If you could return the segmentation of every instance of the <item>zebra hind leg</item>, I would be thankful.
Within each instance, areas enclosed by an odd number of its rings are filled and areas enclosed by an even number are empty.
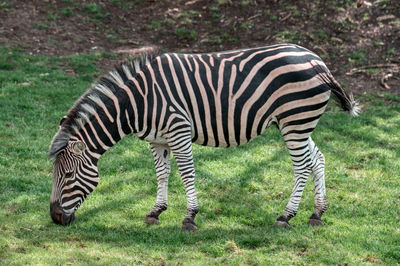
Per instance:
[[[195,172],[193,160],[192,147],[191,137],[191,133],[189,130],[186,132],[178,132],[171,140],[169,144],[173,153],[178,166],[181,177],[185,187],[186,192],[187,206],[187,212],[186,216],[182,222],[182,231],[193,231],[197,230],[197,226],[194,221],[196,215],[199,209],[196,194],[194,180],[195,182]]]
[[[170,150],[168,146],[153,144],[151,144],[151,149],[153,154],[156,172],[158,185],[157,190],[157,199],[155,204],[152,210],[146,215],[145,222],[148,224],[159,224],[159,218],[158,218],[161,213],[167,209],[168,199],[167,195],[168,191],[168,181],[170,173]]]
[[[289,220],[294,217],[297,213],[302,194],[307,180],[312,170],[311,167],[311,159],[309,147],[309,140],[310,139],[306,138],[301,140],[291,140],[285,139],[291,158],[293,164],[294,172],[294,186],[288,203],[285,208],[284,212],[281,216],[277,218],[275,225],[277,227],[289,227]]]
[[[323,154],[319,150],[310,137],[309,145],[312,161],[312,174],[314,182],[314,212],[311,216],[309,220],[308,224],[315,226],[319,226],[323,224],[321,217],[323,213],[327,210],[326,194],[325,183],[325,173],[324,168],[325,162]]]

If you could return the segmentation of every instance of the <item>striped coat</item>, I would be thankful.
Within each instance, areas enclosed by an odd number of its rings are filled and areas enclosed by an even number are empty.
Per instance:
[[[54,221],[63,224],[71,221],[75,211],[98,182],[97,161],[102,154],[125,136],[132,133],[139,138],[150,142],[155,162],[158,184],[156,205],[146,216],[147,223],[158,223],[160,213],[167,208],[167,193],[170,164],[169,159],[171,150],[176,160],[186,189],[187,201],[187,214],[183,222],[183,230],[196,230],[194,220],[198,207],[194,186],[194,170],[192,150],[192,142],[212,147],[231,147],[246,143],[262,133],[273,123],[278,127],[289,150],[294,167],[295,183],[288,205],[276,222],[276,226],[288,226],[288,221],[296,214],[305,183],[310,174],[314,176],[315,194],[315,208],[309,222],[314,225],[321,225],[321,217],[326,208],[324,172],[324,158],[312,140],[311,135],[325,109],[332,92],[336,95],[343,109],[355,115],[358,111],[357,104],[334,79],[325,65],[319,57],[305,48],[291,44],[281,44],[271,46],[207,54],[150,54],[136,58],[118,67],[107,76],[100,78],[75,104],[63,119],[50,147],[50,157],[55,159],[53,189],[51,201],[51,214]],[[71,173],[75,178],[74,186],[65,189],[67,182],[66,173]]]

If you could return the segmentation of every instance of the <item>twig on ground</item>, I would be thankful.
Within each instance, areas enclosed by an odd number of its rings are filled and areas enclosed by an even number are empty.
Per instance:
[[[258,14],[254,15],[248,18],[248,20],[252,20],[256,18],[261,16],[263,14]]]
[[[331,41],[336,42],[340,44],[344,43],[343,42],[343,40],[339,38],[335,37],[331,37]]]
[[[291,17],[291,12],[289,12],[289,14],[279,20],[281,22],[285,21]]]
[[[193,1],[189,1],[184,4],[186,6],[192,5],[197,3],[198,2],[200,1],[198,0],[191,0]]]
[[[385,89],[391,89],[391,87],[386,83],[389,78],[393,77],[393,73],[389,73],[385,75],[381,78],[380,83]]]
[[[327,55],[328,54],[326,50],[323,48],[319,46],[314,46],[313,49],[319,51],[325,55]]]
[[[345,74],[348,75],[352,75],[360,73],[368,73],[366,72],[370,69],[383,68],[390,68],[397,69],[398,72],[399,66],[400,65],[394,64],[376,64],[372,65],[362,66],[358,68],[354,68],[350,70],[350,71]]]

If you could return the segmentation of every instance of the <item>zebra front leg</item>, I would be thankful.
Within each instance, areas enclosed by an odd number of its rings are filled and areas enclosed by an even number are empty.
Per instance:
[[[314,183],[314,194],[315,192],[314,201],[314,212],[311,216],[309,220],[308,224],[315,226],[319,226],[323,224],[321,217],[323,213],[327,210],[326,194],[325,183],[325,173],[324,168],[325,160],[323,155],[310,137],[309,145],[312,161],[312,172]]]
[[[281,216],[277,218],[275,225],[277,227],[289,227],[289,220],[294,217],[297,213],[302,194],[307,180],[311,172],[311,162],[308,141],[287,141],[286,143],[290,154],[293,165],[294,171],[294,186],[288,203],[285,208],[284,212]]]
[[[145,222],[148,224],[159,224],[159,215],[167,209],[168,199],[168,181],[170,173],[170,148],[165,145],[160,145],[152,143],[151,148],[153,154],[156,172],[158,185],[157,190],[157,197],[156,202],[152,210],[146,215]]]
[[[187,204],[187,213],[182,223],[182,231],[194,231],[198,228],[194,221],[196,215],[199,209],[196,194],[194,182],[195,178],[195,172],[193,160],[192,148],[191,135],[188,135],[184,137],[176,137],[174,141],[169,144],[173,153],[179,169],[181,177],[185,187],[186,192]]]

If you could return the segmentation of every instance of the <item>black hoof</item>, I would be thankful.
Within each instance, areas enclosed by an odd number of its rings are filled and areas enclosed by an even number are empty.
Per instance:
[[[275,222],[274,227],[289,228],[290,226],[288,222],[284,221],[279,221],[279,220]]]
[[[197,230],[197,226],[195,224],[189,223],[184,223],[182,226],[182,231],[190,231],[192,232]]]
[[[156,225],[160,224],[160,222],[158,218],[150,216],[146,216],[145,221],[146,224],[156,224]]]
[[[182,231],[192,231],[192,232],[197,230],[197,226],[196,225],[192,219],[185,218],[185,219],[182,223]]]
[[[319,226],[323,225],[323,223],[321,219],[321,216],[316,215],[318,214],[313,213],[309,219],[308,224],[314,226]]]
[[[314,219],[310,218],[308,222],[309,225],[314,226],[322,226],[323,224],[322,220],[318,219]]]

